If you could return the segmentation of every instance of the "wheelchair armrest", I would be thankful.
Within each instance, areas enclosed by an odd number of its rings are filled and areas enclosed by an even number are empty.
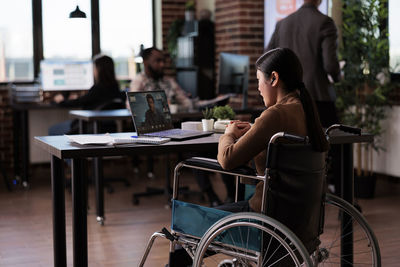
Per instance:
[[[256,172],[254,169],[247,166],[241,166],[237,168],[228,171],[228,170],[223,169],[216,159],[207,158],[201,157],[193,157],[184,161],[183,163],[187,166],[199,167],[217,171],[222,172],[229,173],[233,175],[243,176],[241,175],[250,176],[257,176]]]

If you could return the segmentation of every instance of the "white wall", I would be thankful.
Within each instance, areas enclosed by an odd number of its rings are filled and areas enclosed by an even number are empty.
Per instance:
[[[373,157],[373,170],[376,172],[398,177],[400,177],[400,106],[395,106],[388,110],[388,117],[383,123],[382,127],[385,131],[382,137],[382,141],[381,145],[384,147],[385,151],[381,151],[378,153],[374,152]]]
[[[161,0],[156,0],[155,3],[154,10],[155,8],[155,26],[156,30],[155,35],[155,42],[154,46],[161,50],[163,49],[162,36],[162,6]]]
[[[28,130],[29,128],[29,157],[31,163],[43,163],[50,162],[50,157],[49,153],[37,146],[34,141],[34,136],[47,136],[49,127],[55,124],[69,119],[68,112],[70,111],[66,109],[54,108],[56,109],[34,110],[30,110],[29,113]]]

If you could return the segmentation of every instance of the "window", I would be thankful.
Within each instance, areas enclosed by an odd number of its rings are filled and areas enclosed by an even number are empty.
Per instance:
[[[112,1],[108,0],[99,0],[100,34],[100,43],[102,53],[109,55],[114,59],[116,68],[116,74],[119,79],[128,79],[133,77],[136,71],[134,58],[140,51],[140,45],[143,44],[145,48],[151,47],[153,43],[152,1],[148,0],[116,0]]]
[[[91,29],[90,0],[66,1],[42,0],[43,33],[43,54],[45,59],[90,59],[92,55],[91,44]],[[87,19],[80,19],[76,18],[72,19],[69,18],[69,13],[75,10],[77,3],[80,9],[81,10],[86,13]]]
[[[14,0],[12,1],[7,1],[7,4],[3,3],[0,9],[0,82],[21,81],[33,80],[33,48],[32,25],[32,0]]]
[[[400,24],[400,18],[398,12],[400,9],[400,1],[396,0],[389,0],[389,41],[390,49],[389,53],[390,57],[390,67],[392,72],[396,73],[400,73],[400,33],[398,29],[398,25]]]

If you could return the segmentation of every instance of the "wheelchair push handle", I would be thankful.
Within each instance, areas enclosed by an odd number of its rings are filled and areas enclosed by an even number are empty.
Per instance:
[[[361,128],[354,127],[340,124],[334,124],[327,128],[327,129],[325,133],[329,136],[330,131],[335,130],[333,129],[338,129],[344,132],[350,133],[358,135],[361,135]]]

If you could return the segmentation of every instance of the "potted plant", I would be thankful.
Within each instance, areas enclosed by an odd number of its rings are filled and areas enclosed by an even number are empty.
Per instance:
[[[178,103],[176,99],[176,95],[173,95],[170,99],[169,104],[169,108],[171,113],[174,114],[178,112],[179,108],[179,107]]]
[[[373,197],[376,177],[372,173],[372,151],[382,149],[379,142],[379,138],[383,131],[381,123],[386,116],[386,110],[389,105],[388,96],[393,87],[389,80],[389,48],[387,34],[387,0],[366,0],[362,1],[354,0],[343,0],[342,30],[343,40],[339,50],[339,58],[345,62],[343,69],[344,79],[335,85],[337,94],[337,106],[342,122],[346,124],[358,127],[375,136],[374,144],[356,144],[356,158],[355,193],[360,197]],[[357,191],[362,188],[368,188],[366,193]]]
[[[204,119],[203,117],[202,121],[203,131],[211,131],[213,130],[214,122],[213,115],[214,113],[213,108],[208,108],[208,107],[202,111]]]
[[[218,106],[214,108],[214,118],[218,119],[217,120],[214,125],[214,129],[221,131],[225,131],[226,125],[230,123],[235,117],[236,114],[235,113],[232,108],[228,105],[224,105],[226,106]]]
[[[185,4],[185,20],[188,21],[193,21],[195,18],[195,1],[193,0],[188,0]]]
[[[175,62],[177,55],[177,40],[182,34],[183,27],[184,23],[184,19],[177,19],[172,22],[172,23],[169,29],[166,37],[167,43],[167,49],[168,51],[173,64],[175,64]]]

